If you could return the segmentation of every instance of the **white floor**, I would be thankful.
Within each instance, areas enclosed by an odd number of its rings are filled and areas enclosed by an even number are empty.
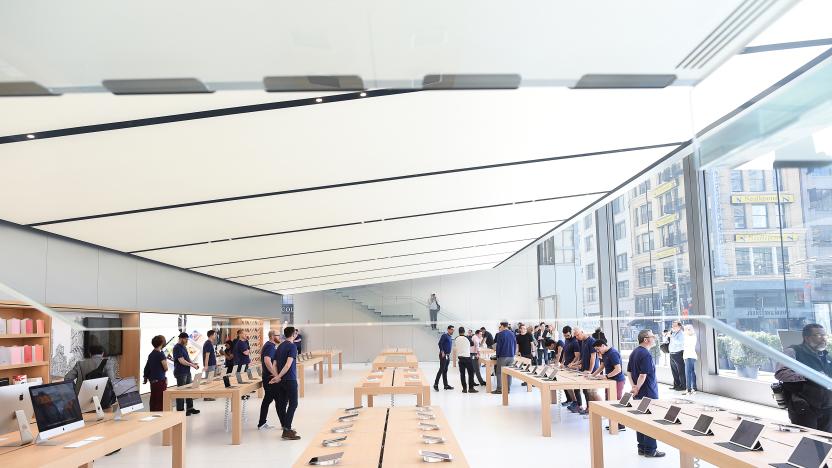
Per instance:
[[[432,402],[444,410],[471,466],[482,467],[510,466],[514,467],[553,465],[562,460],[572,468],[589,467],[588,418],[561,409],[561,423],[554,414],[553,437],[545,438],[540,435],[539,396],[536,389],[529,393],[515,381],[509,407],[501,406],[500,396],[487,394],[484,390],[477,394],[461,394],[458,371],[452,367],[449,372],[450,382],[456,390],[434,392]],[[279,431],[262,432],[256,429],[260,400],[252,396],[247,405],[248,422],[244,423],[243,442],[240,446],[230,445],[230,434],[224,431],[224,399],[211,402],[197,401],[195,405],[202,413],[188,417],[186,463],[188,467],[220,466],[226,464],[245,466],[290,467],[309,441],[281,441]],[[317,434],[325,420],[337,409],[353,406],[353,385],[370,369],[365,364],[350,364],[320,385],[310,372],[307,378],[306,396],[302,399],[295,419],[295,428],[301,436]],[[637,456],[635,433],[629,429],[616,436],[605,435],[606,465],[620,468],[639,466],[678,466],[678,451],[659,442],[659,449],[668,453],[666,458],[652,460]],[[170,467],[170,448],[161,446],[161,435],[123,449],[120,453],[95,461],[95,467]],[[772,408],[701,393],[691,398],[699,402],[727,407],[737,411],[786,420],[785,412]],[[395,406],[415,405],[415,397],[396,397]],[[428,375],[436,375],[436,363],[426,363],[421,365]],[[659,393],[664,398],[677,397],[677,393],[663,386]],[[376,398],[376,406],[390,405],[389,398]],[[278,422],[272,406],[269,418],[273,424]]]

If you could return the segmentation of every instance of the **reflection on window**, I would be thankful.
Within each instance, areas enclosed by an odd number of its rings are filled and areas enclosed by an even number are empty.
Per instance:
[[[616,255],[616,270],[618,273],[622,272],[627,271],[628,267],[628,262],[627,253]]]
[[[736,171],[731,171],[730,178],[731,190],[735,192],[743,192],[743,180],[741,171]]]
[[[629,281],[625,280],[626,281],[619,281],[617,284],[617,296],[619,299],[622,298],[626,298],[630,293],[629,288]]]
[[[617,223],[614,226],[614,240],[619,240],[623,239],[626,235],[626,225],[624,221]]]
[[[767,205],[751,205],[752,217],[752,228],[767,228],[768,226]]]
[[[746,229],[745,205],[734,205],[733,209],[734,229]]]
[[[760,170],[749,170],[747,175],[748,181],[749,191],[756,192],[761,192],[765,191],[766,184],[765,181],[766,177],[764,171]]]
[[[640,288],[652,287],[655,281],[655,268],[651,266],[643,267],[638,269],[638,283]]]
[[[595,265],[593,262],[592,264],[588,264],[586,270],[586,278],[587,280],[591,280],[595,279]]]

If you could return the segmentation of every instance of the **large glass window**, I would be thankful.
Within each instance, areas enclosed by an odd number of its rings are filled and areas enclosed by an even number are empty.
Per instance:
[[[752,228],[769,228],[768,220],[767,205],[751,205],[752,217]]]
[[[733,211],[734,229],[745,229],[746,225],[745,206],[743,205],[738,205],[733,207]]]
[[[627,233],[626,229],[626,225],[624,221],[622,221],[614,224],[614,240],[620,240],[625,237]]]

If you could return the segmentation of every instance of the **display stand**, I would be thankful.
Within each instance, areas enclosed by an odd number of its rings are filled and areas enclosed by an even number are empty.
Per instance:
[[[100,401],[100,400],[96,394],[92,398],[95,409],[96,415],[96,421],[99,421],[104,419],[104,412],[101,406]]]
[[[14,444],[15,443],[0,446],[1,447],[14,447],[23,446],[33,442],[34,438],[32,434],[28,419],[25,414],[25,410],[17,410],[14,412],[17,423],[20,436],[20,443]]]

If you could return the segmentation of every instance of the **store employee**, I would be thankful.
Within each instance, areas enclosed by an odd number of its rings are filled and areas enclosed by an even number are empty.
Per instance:
[[[632,387],[631,392],[636,400],[646,397],[654,399],[658,399],[658,390],[656,378],[655,365],[650,349],[655,345],[656,337],[651,330],[646,329],[639,332],[638,337],[639,346],[634,349],[630,355],[628,363],[628,371],[632,380]],[[665,453],[657,450],[656,440],[644,434],[637,433],[638,454],[650,458],[664,457]]]
[[[293,344],[297,334],[294,327],[289,326],[284,329],[285,340],[279,344],[274,352],[274,359],[275,369],[278,373],[268,382],[276,387],[276,395],[278,416],[283,430],[282,435],[282,440],[299,440],[300,436],[292,428],[293,418],[298,405],[298,388],[296,363],[297,359],[297,347]]]
[[[214,345],[214,341],[216,336],[216,330],[209,330],[207,333],[207,339],[203,346],[203,362],[209,372],[213,372],[216,368],[216,353]]]
[[[234,352],[234,360],[236,365],[243,366],[239,369],[247,369],[250,362],[250,346],[248,341],[249,337],[245,330],[238,330],[238,339],[235,345]]]
[[[174,347],[172,355],[174,362],[174,376],[177,382],[177,386],[182,386],[190,384],[192,380],[190,369],[199,369],[198,365],[191,361],[187,348],[189,336],[187,333],[183,332],[178,335],[179,341]],[[200,414],[199,410],[193,408],[193,398],[188,398],[184,400],[179,397],[176,401],[177,411],[183,411],[185,406],[187,406],[186,416],[193,414]]]

